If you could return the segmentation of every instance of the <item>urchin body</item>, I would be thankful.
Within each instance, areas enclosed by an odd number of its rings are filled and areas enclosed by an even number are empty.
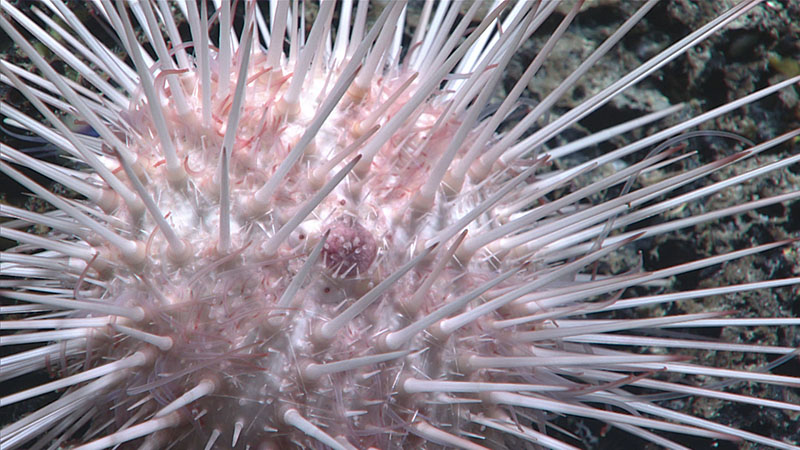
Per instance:
[[[409,206],[458,123],[448,124],[435,134],[428,133],[443,108],[429,104],[418,118],[382,149],[363,181],[354,177],[338,185],[278,247],[270,246],[270,236],[324,185],[333,169],[325,166],[358,140],[360,127],[411,75],[399,70],[381,77],[360,99],[349,96],[331,113],[312,145],[278,188],[268,211],[252,211],[253,194],[266,183],[303,134],[324,97],[325,81],[339,73],[319,73],[309,84],[291,118],[275,102],[286,91],[286,77],[262,69],[265,61],[253,61],[248,73],[247,95],[231,155],[231,240],[229,253],[221,253],[219,238],[219,153],[227,123],[223,113],[231,98],[213,98],[212,126],[202,126],[200,90],[186,95],[192,110],[188,116],[179,114],[168,100],[163,105],[178,148],[185,154],[184,168],[189,175],[189,186],[173,187],[156,141],[145,139],[130,147],[148,182],[146,187],[162,211],[171,211],[167,220],[187,248],[185,255],[174,256],[166,239],[157,232],[145,235],[157,225],[145,217],[120,216],[120,222],[136,223],[147,246],[147,259],[135,273],[115,277],[105,295],[122,305],[145,310],[144,324],[129,324],[154,335],[171,337],[173,344],[169,351],[152,354],[137,376],[146,378],[156,396],[171,400],[205,380],[213,383],[213,395],[192,404],[192,414],[203,412],[203,424],[225,424],[220,440],[231,441],[238,421],[245,425],[237,438],[248,443],[303,441],[295,432],[289,432],[281,415],[296,407],[306,416],[326,417],[328,434],[355,439],[349,427],[380,430],[389,424],[382,411],[404,373],[424,374],[432,380],[460,370],[455,363],[465,348],[422,351],[412,356],[393,353],[389,362],[368,362],[331,375],[313,370],[322,364],[369,355],[378,335],[408,324],[404,302],[414,296],[417,285],[429,274],[433,256],[412,269],[401,282],[395,283],[379,300],[334,333],[323,334],[319,329],[419,253],[437,228],[428,222],[452,223],[457,217],[456,211],[470,210],[478,192],[435,206],[436,213],[415,218]],[[436,310],[453,294],[492,278],[502,270],[479,259],[447,270],[415,312]],[[317,245],[322,245],[309,281],[290,299],[282,297]],[[144,135],[154,130],[149,114],[140,107],[130,113]],[[130,339],[116,344],[118,355],[130,355],[143,344]],[[362,444],[400,446],[405,439],[375,438],[358,439]],[[198,86],[199,73],[181,74],[183,86]],[[427,339],[423,334],[402,348],[425,349]],[[393,98],[392,109],[402,108],[407,96]],[[203,445],[208,436],[199,436],[193,445]],[[118,268],[122,264],[111,255],[109,263]],[[400,406],[408,411],[418,408],[412,403]],[[152,285],[158,286],[160,299],[152,294]],[[502,184],[481,189],[488,194]],[[436,143],[422,148],[426,140]]]
[[[631,286],[662,285],[667,278],[789,244],[777,242],[651,272],[605,273],[596,265],[629,243],[719,217],[705,216],[625,228],[725,188],[715,185],[681,194],[680,188],[797,136],[797,129],[739,154],[652,181],[640,181],[643,172],[681,162],[680,148],[668,145],[631,163],[623,158],[693,126],[685,123],[573,167],[540,175],[551,160],[568,154],[566,148],[545,149],[545,143],[579,119],[578,109],[607,102],[613,86],[524,138],[560,94],[554,91],[506,133],[498,132],[541,62],[536,57],[504,102],[487,118],[488,101],[513,53],[558,5],[543,3],[502,4],[479,17],[478,9],[428,8],[429,31],[423,25],[402,59],[394,24],[405,14],[402,2],[390,4],[367,33],[365,9],[343,2],[335,40],[331,49],[333,2],[323,2],[317,19],[307,31],[287,2],[275,2],[268,50],[254,50],[255,9],[248,3],[242,31],[231,37],[229,1],[219,10],[219,49],[208,45],[208,18],[190,2],[187,13],[196,53],[185,54],[164,3],[104,5],[110,23],[125,44],[135,70],[131,76],[66,14],[64,5],[51,7],[104,57],[97,61],[128,97],[94,79],[108,104],[63,82],[3,16],[3,27],[72,105],[64,111],[88,121],[101,138],[95,140],[68,130],[35,103],[42,97],[3,62],[4,78],[29,98],[58,132],[48,138],[94,170],[92,176],[49,167],[7,147],[8,161],[43,173],[91,199],[78,206],[40,188],[4,161],[2,171],[60,209],[55,218],[8,209],[4,214],[17,220],[5,235],[23,244],[5,255],[4,268],[22,281],[3,293],[28,320],[2,322],[17,329],[55,329],[49,334],[21,333],[7,342],[55,342],[33,353],[24,351],[6,360],[9,379],[59,363],[65,378],[0,399],[3,406],[67,387],[61,399],[4,428],[4,445],[18,447],[48,432],[36,445],[73,438],[91,448],[134,445],[193,448],[272,448],[329,446],[333,448],[500,447],[509,436],[551,448],[571,448],[553,437],[552,416],[564,414],[597,419],[660,445],[673,445],[650,430],[792,448],[792,444],[667,410],[631,388],[760,404],[760,398],[730,396],[717,388],[666,383],[658,372],[701,375],[793,386],[797,378],[692,365],[677,353],[632,351],[630,347],[670,347],[792,355],[793,348],[725,344],[699,339],[659,340],[661,329],[681,324],[704,326],[748,324],[795,327],[797,320],[740,322],[724,310],[632,320],[591,320],[594,313],[719,294],[725,288],[621,300],[619,295]],[[795,191],[721,210],[721,217],[797,198]],[[151,32],[145,41],[159,58],[150,63],[134,37],[133,16]],[[730,292],[797,284],[797,278],[730,287]],[[36,222],[55,229],[47,241],[17,230]],[[754,93],[742,105],[797,83],[797,76]],[[721,26],[757,4],[747,0],[713,22]],[[4,12],[45,42],[47,33],[31,29],[14,7],[3,3]],[[585,182],[582,176],[611,162],[616,166],[607,176]],[[582,6],[577,1],[554,32],[554,41]],[[621,193],[597,204],[587,201],[623,184]],[[35,131],[35,121],[12,112],[9,117]],[[159,40],[158,25],[174,40],[170,49]],[[731,102],[706,116],[711,119],[737,106]],[[796,411],[798,406],[774,400],[769,406]],[[673,106],[643,122],[651,122],[678,110]],[[768,165],[778,171],[797,158]],[[283,52],[284,33],[291,39],[288,55]],[[349,13],[356,15],[348,44]],[[575,71],[585,74],[593,55]]]

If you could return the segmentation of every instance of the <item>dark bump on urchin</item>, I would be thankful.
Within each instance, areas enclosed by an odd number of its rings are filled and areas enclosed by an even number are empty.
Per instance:
[[[334,276],[342,278],[352,278],[364,274],[371,266],[377,254],[377,243],[371,233],[354,219],[345,218],[336,221],[329,227],[329,235],[323,248],[323,257],[327,268],[333,272]]]

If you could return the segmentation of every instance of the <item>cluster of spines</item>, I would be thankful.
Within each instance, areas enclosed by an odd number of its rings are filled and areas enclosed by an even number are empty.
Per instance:
[[[514,267],[461,297],[421,316],[420,304],[435,277],[429,275],[402,308],[413,320],[408,326],[385,333],[376,340],[381,353],[326,364],[306,363],[301,373],[308,380],[405,356],[404,343],[425,330],[441,340],[502,309],[513,308],[514,317],[490,322],[495,331],[534,322],[542,329],[513,334],[513,342],[532,344],[538,355],[526,357],[467,355],[458,364],[467,372],[518,367],[632,364],[635,368],[721,376],[797,386],[796,378],[694,367],[666,357],[629,356],[607,350],[592,356],[569,356],[534,345],[555,339],[586,344],[654,345],[794,354],[794,350],[617,335],[609,332],[674,326],[797,325],[794,319],[728,319],[723,312],[631,320],[558,320],[558,327],[547,321],[590,310],[569,310],[574,302],[786,245],[787,240],[648,273],[593,280],[577,285],[545,290],[632,241],[798,197],[797,191],[611,237],[607,233],[755,177],[797,162],[796,156],[721,182],[645,207],[637,207],[730,164],[796,138],[800,131],[792,131],[738,154],[584,210],[559,217],[558,213],[595,193],[628,180],[651,167],[677,161],[667,150],[569,195],[528,211],[528,207],[551,191],[589,171],[798,82],[794,77],[530,186],[505,209],[504,223],[486,232],[466,234],[462,231],[487,211],[495,209],[546,160],[539,159],[464,216],[439,230],[409,261],[335,317],[313,329],[312,340],[323,345],[434,251],[443,252],[431,273],[440,272],[453,255],[464,265],[479,252],[490,253],[492,260],[533,260],[532,265],[563,262],[469,310],[466,305],[529,266]],[[26,223],[40,223],[87,241],[107,241],[134,273],[145,264],[144,244],[121,235],[106,214],[123,203],[133,218],[147,212],[168,241],[170,261],[180,264],[190,258],[191,246],[176,235],[139,179],[141,167],[84,96],[47,65],[4,16],[0,23],[74,108],[112,148],[132,187],[108,170],[83,138],[70,130],[41,102],[46,94],[22,83],[18,67],[0,62],[4,80],[21,90],[59,133],[48,135],[92,168],[108,186],[101,189],[64,168],[39,162],[3,144],[3,159],[41,173],[84,195],[106,213],[91,210],[52,194],[4,162],[1,170],[69,217],[30,213],[3,206],[4,214],[22,222],[4,228],[2,236],[83,262],[67,265],[84,280],[87,268],[112,270],[111,257],[71,243],[17,231]],[[549,4],[536,14],[517,4],[503,26],[515,31],[485,45],[484,52],[501,49],[499,62],[485,57],[459,68],[473,75],[448,85],[466,94],[445,113],[463,118],[461,127],[432,169],[423,188],[412,198],[410,218],[415,224],[429,214],[442,190],[451,198],[459,196],[467,177],[479,183],[498,177],[497,165],[509,166],[637,80],[644,77],[757,4],[747,0],[531,136],[520,139],[571,85],[653,6],[650,1],[524,119],[486,151],[482,149],[582,5],[578,1],[495,114],[466,151],[459,154],[491,91],[479,89],[484,71],[492,84],[497,82],[514,49],[547,17]],[[463,44],[458,42],[478,8],[474,5],[451,33],[457,8],[437,8],[432,32],[420,40],[420,56],[408,61],[412,71],[434,66],[434,72],[409,77],[407,83],[418,83],[410,100],[385,123],[368,127],[359,155],[350,159],[266,242],[265,253],[274,253],[309,214],[351,173],[363,180],[382,147],[468,54],[505,8],[495,8]],[[427,380],[407,377],[399,384],[404,394],[461,392],[484,393],[485,405],[507,405],[596,418],[663,444],[663,440],[639,426],[717,438],[739,437],[773,445],[782,443],[666,410],[645,402],[631,403],[639,411],[692,424],[685,426],[526,395],[527,390],[559,392],[564,387]],[[31,282],[3,295],[42,308],[66,309],[107,316],[3,322],[4,326],[55,330],[4,337],[4,345],[58,340],[69,344],[71,355],[79,355],[93,327],[108,327],[166,352],[173,344],[169,337],[152,335],[129,325],[145,319],[144,309],[83,300],[80,291]],[[308,129],[269,181],[254,193],[247,215],[264,214],[283,178],[299,160],[342,97],[362,98],[380,61],[397,56],[397,34],[382,25],[396,22],[405,11],[397,5],[388,8],[359,45],[348,45],[338,33],[331,61],[342,64],[338,77]],[[2,399],[3,406],[53,391],[95,380],[7,429],[10,445],[17,445],[41,429],[31,425],[39,418],[72,415],[88,404],[87,395],[121,382],[127,369],[152,364],[153,354],[143,350],[113,362]],[[220,33],[219,73],[236,73],[236,82],[223,76],[218,81],[219,96],[234,94],[220,153],[219,253],[231,252],[230,155],[241,109],[257,11],[248,6],[237,72],[231,72],[233,57],[230,33]],[[123,69],[104,48],[98,54],[111,77],[131,93],[138,88],[130,74],[137,73],[155,125],[170,182],[179,187],[187,176],[169,136],[144,53],[136,40],[126,8],[105,8],[110,20],[123,34],[137,70]],[[182,408],[215,391],[219,380],[204,378],[148,420],[91,443],[84,448],[105,448],[184,423]],[[323,4],[303,49],[293,39],[294,77],[276,107],[290,116],[297,113],[304,76],[318,60],[317,51],[328,34],[334,5],[330,0]],[[797,283],[796,278],[619,301],[590,311],[596,312]],[[466,420],[556,448],[564,445],[500,413],[470,413]],[[676,392],[694,393],[753,403],[753,398],[704,389],[681,387],[653,380],[630,379],[612,372],[586,369],[590,378]],[[60,271],[51,257],[8,252],[3,263],[21,279]],[[189,2],[188,13],[194,39],[202,43],[197,64],[203,87],[210,86],[206,11]],[[326,433],[295,408],[289,407],[279,411],[285,424],[330,447],[346,449],[348,444]],[[477,448],[477,443],[418,418],[406,431],[441,444]],[[279,307],[289,304],[321,252],[324,236],[278,302]],[[42,353],[22,353],[7,364],[19,364],[19,373],[31,372],[31,362],[61,351],[49,345]],[[285,22],[275,21],[266,60],[277,67]],[[165,71],[176,70],[157,28],[148,33]],[[128,99],[98,77],[92,83],[122,110]],[[580,143],[585,147],[642,123],[637,121]],[[174,47],[178,39],[170,12],[162,6],[160,11]],[[10,108],[7,116],[33,131],[39,125]],[[588,392],[586,400],[613,403],[612,391]],[[159,21],[147,1],[137,10],[151,26]],[[546,152],[549,158],[561,157],[582,147],[571,145]],[[4,2],[3,10],[24,26],[25,16]],[[179,97],[180,84],[175,73],[166,75],[172,93]],[[203,121],[210,116],[209,89],[203,88]],[[219,21],[230,24],[230,2],[223,2]],[[277,17],[286,17],[289,2],[277,2]],[[182,69],[190,64],[182,48],[175,53]],[[79,31],[64,5],[53,5]],[[30,31],[52,48],[60,44],[46,42],[46,33]],[[796,406],[774,401],[772,406],[797,411]],[[82,74],[93,75],[94,70],[75,62]],[[85,43],[101,45],[84,30]],[[556,218],[548,225],[531,227],[547,218]],[[656,121],[674,109],[647,117]],[[320,180],[333,171],[332,166],[317,176]],[[211,448],[219,433],[208,439]],[[356,16],[366,12],[360,3]],[[8,311],[26,311],[10,305]]]

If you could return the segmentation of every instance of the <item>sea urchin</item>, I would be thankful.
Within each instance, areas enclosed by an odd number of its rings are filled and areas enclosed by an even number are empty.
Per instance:
[[[797,129],[708,163],[684,166],[683,142],[698,125],[799,83],[800,77],[790,78],[607,152],[591,153],[599,142],[676,114],[683,106],[673,106],[560,146],[552,140],[625,90],[760,4],[745,0],[567,111],[553,105],[655,6],[647,1],[551,92],[535,103],[521,99],[584,2],[425,2],[411,35],[404,35],[408,4],[388,1],[375,15],[368,1],[244,3],[238,8],[224,0],[210,16],[206,2],[98,0],[91,6],[125,50],[120,57],[59,0],[49,0],[24,12],[2,0],[0,26],[42,75],[0,61],[1,78],[31,102],[26,110],[2,102],[6,124],[34,133],[69,156],[69,164],[56,164],[3,144],[0,171],[55,208],[41,213],[2,204],[2,236],[19,244],[2,252],[2,342],[18,351],[2,356],[0,378],[5,383],[47,369],[55,379],[9,392],[0,399],[2,408],[61,392],[0,430],[2,448],[111,448],[120,444],[151,448],[437,448],[499,448],[518,442],[552,448],[574,448],[559,415],[594,419],[662,446],[680,449],[681,434],[795,449],[792,444],[668,408],[670,399],[697,396],[800,412],[798,404],[726,391],[731,381],[797,387],[800,378],[770,372],[777,364],[798,356],[793,347],[725,342],[669,331],[726,326],[780,327],[793,337],[800,320],[784,317],[737,318],[727,310],[687,312],[665,308],[620,319],[603,313],[797,284],[794,277],[683,291],[654,292],[672,277],[787,246],[789,239],[647,271],[638,266],[633,246],[655,236],[798,198],[798,190],[681,218],[674,210],[798,162],[799,156],[770,160],[730,178],[712,178],[798,136]],[[708,366],[666,348],[777,355],[777,363],[749,370]],[[512,87],[503,88],[504,74],[514,56],[544,24],[554,28]],[[33,37],[80,76],[76,82],[56,71],[27,37]],[[42,175],[73,192],[56,193],[41,184]],[[609,271],[608,260],[627,254],[627,267]],[[723,381],[700,383],[680,379],[679,374]],[[80,132],[64,123],[67,116],[87,125]]]

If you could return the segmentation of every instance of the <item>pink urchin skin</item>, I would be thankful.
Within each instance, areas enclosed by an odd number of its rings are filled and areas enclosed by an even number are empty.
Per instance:
[[[395,419],[384,418],[385,389],[392,384],[404,365],[371,365],[324,377],[303,374],[309,366],[360,357],[371,349],[370,330],[384,329],[398,320],[396,312],[385,305],[414,294],[414,281],[423,279],[427,271],[414,268],[377,304],[364,311],[364,318],[355,318],[331,340],[314,340],[312,330],[373,288],[380,280],[375,273],[392,274],[403,261],[408,250],[382,257],[377,268],[378,241],[397,245],[407,239],[409,234],[388,228],[393,219],[382,216],[386,210],[402,217],[405,209],[380,207],[376,201],[402,206],[431,163],[424,162],[430,155],[409,164],[402,145],[422,141],[421,135],[427,128],[409,127],[407,138],[394,137],[372,164],[376,174],[364,186],[325,200],[317,209],[316,216],[338,217],[327,223],[311,220],[301,224],[303,240],[295,232],[291,246],[280,246],[273,252],[265,251],[260,227],[235,236],[233,253],[220,256],[215,237],[216,219],[211,215],[196,221],[197,227],[182,231],[193,244],[194,255],[192,264],[181,267],[163,259],[143,276],[158,287],[174,308],[157,307],[159,301],[140,291],[128,294],[130,283],[118,282],[115,297],[125,305],[153,304],[147,333],[173,337],[175,345],[168,351],[158,355],[151,369],[131,378],[137,386],[127,389],[134,394],[149,392],[163,405],[176,400],[181,393],[209,379],[214,387],[214,395],[193,402],[189,415],[200,415],[203,427],[222,420],[235,402],[237,413],[233,427],[227,427],[219,439],[284,446],[301,436],[280,418],[291,404],[304,416],[322,415],[349,427],[329,424],[327,433],[381,448],[394,445],[381,432],[358,437],[352,427],[387,428]],[[245,195],[255,180],[274,169],[254,168],[245,152],[270,167],[276,168],[298,138],[291,135],[302,128],[297,123],[284,127],[280,139],[260,143],[260,138],[237,142],[232,152],[233,192]],[[291,170],[276,196],[276,204],[286,207],[271,214],[284,220],[292,215],[314,190],[302,169]],[[328,274],[299,291],[289,303],[281,304],[279,298],[323,236],[327,236],[318,259]],[[192,208],[202,210],[204,202],[213,201],[220,182],[209,154],[189,163],[200,181],[199,192],[208,197]],[[205,136],[197,121],[182,121],[173,113],[174,126],[188,128],[181,134],[201,149],[213,148],[214,134]],[[181,214],[195,214],[184,206],[167,202],[181,201],[161,183],[150,183],[153,195],[174,213],[170,219],[177,225]],[[138,152],[140,164],[155,178],[163,177],[163,159],[146,143]],[[348,112],[355,107],[349,104],[333,126],[346,130],[354,129]],[[316,151],[336,155],[352,137],[344,132],[333,149],[317,146]],[[148,240],[153,263],[159,262],[157,248],[166,242],[157,233]],[[385,165],[405,164],[414,177],[412,184]],[[188,280],[182,285],[174,285],[175,275],[165,277],[165,272],[187,272]],[[374,88],[378,91],[390,91],[395,80],[408,78],[402,75],[383,78],[390,88]],[[363,202],[358,198],[358,190],[370,191],[371,202]],[[370,96],[361,99],[363,109],[372,110]],[[353,423],[350,410],[364,416]],[[254,106],[244,105],[257,111],[258,95],[253,95]],[[211,239],[198,241],[196,237],[206,234]],[[237,430],[237,420],[249,424]],[[265,226],[275,219],[264,215]],[[138,113],[148,118],[146,108]],[[250,417],[260,417],[257,426]],[[369,223],[370,232],[361,222]]]

